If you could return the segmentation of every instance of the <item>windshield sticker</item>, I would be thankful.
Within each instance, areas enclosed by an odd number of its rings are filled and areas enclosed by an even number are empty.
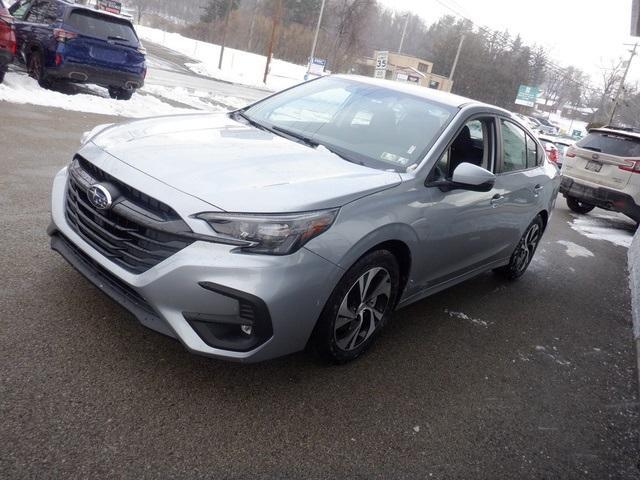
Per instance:
[[[407,154],[411,155],[416,150],[416,146],[414,145],[413,145],[408,149]]]
[[[400,156],[387,152],[383,152],[380,157],[381,159],[385,161],[403,166],[407,165],[410,160],[410,159]]]

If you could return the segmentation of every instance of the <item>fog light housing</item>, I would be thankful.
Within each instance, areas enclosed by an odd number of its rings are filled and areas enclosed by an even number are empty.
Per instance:
[[[244,324],[240,326],[240,328],[243,334],[247,335],[248,336],[252,335],[253,329],[252,325]]]

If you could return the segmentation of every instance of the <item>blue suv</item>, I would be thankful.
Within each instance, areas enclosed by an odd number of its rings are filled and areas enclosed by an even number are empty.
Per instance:
[[[30,75],[38,81],[41,86],[47,88],[57,81],[95,84],[108,88],[111,98],[129,100],[136,89],[142,87],[146,73],[145,52],[131,22],[127,19],[63,0],[19,0],[9,10],[15,19],[18,59],[25,64]]]

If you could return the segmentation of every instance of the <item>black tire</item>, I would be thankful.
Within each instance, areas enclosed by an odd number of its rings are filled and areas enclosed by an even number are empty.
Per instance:
[[[28,58],[27,68],[29,76],[37,80],[39,85],[43,88],[48,89],[52,87],[52,81],[47,77],[44,66],[44,58],[41,52],[37,51],[33,51]]]
[[[356,359],[368,349],[387,322],[396,304],[400,282],[400,273],[398,263],[393,254],[385,250],[378,250],[368,254],[355,263],[343,276],[329,298],[320,316],[312,337],[312,343],[317,351],[324,359],[337,364],[345,363]],[[366,283],[364,303],[361,298],[359,281],[362,277]],[[343,303],[350,316],[338,315]]]
[[[566,200],[567,204],[570,209],[571,210],[576,213],[583,214],[590,213],[588,212],[592,211],[596,206],[582,201],[574,197],[568,196],[567,195]]]
[[[0,84],[3,83],[5,76],[6,72],[2,70],[0,70]]]
[[[135,91],[134,89],[128,90],[123,88],[117,87],[109,87],[108,89],[110,97],[113,99],[122,100],[131,100],[132,96]]]
[[[510,263],[493,271],[509,280],[515,280],[519,278],[524,274],[530,263],[540,242],[544,229],[544,222],[539,214],[527,228],[511,256]]]

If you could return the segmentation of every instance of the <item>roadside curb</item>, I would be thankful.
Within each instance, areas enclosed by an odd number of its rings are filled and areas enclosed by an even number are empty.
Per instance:
[[[631,296],[631,306],[633,326],[633,334],[636,351],[636,356],[638,380],[640,386],[640,228],[635,234],[628,252],[629,287]]]

